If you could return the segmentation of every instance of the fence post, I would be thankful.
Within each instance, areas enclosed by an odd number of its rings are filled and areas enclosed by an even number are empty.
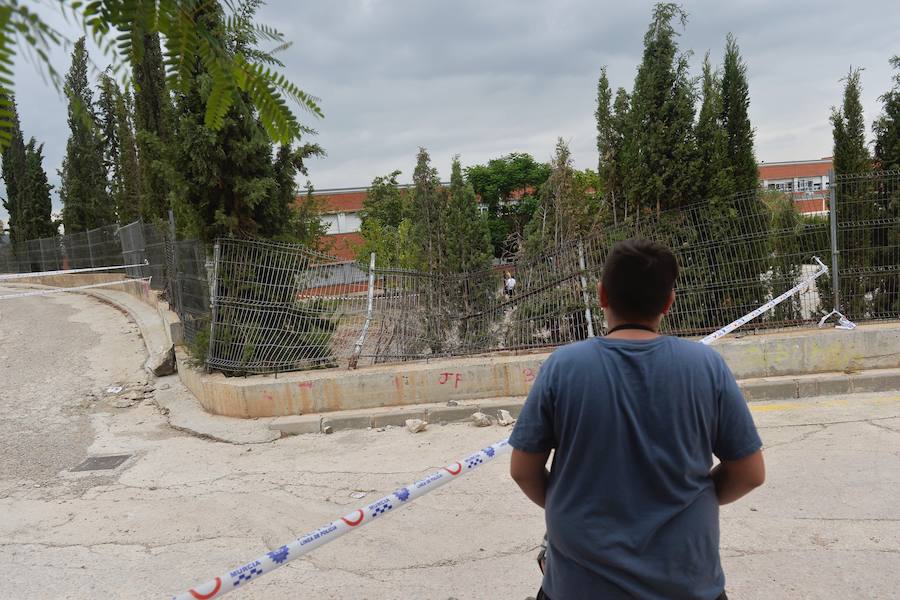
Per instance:
[[[375,266],[376,255],[373,251],[370,256],[368,279],[367,308],[366,317],[359,337],[354,348],[354,352],[349,364],[349,368],[356,368],[358,364],[358,360],[361,353],[370,324],[373,311],[374,290]]]
[[[208,344],[206,362],[208,371],[210,356],[214,349],[215,339],[215,330],[218,314],[218,302],[217,297],[219,261],[220,259],[220,242],[216,241],[214,245],[212,281],[210,287],[210,311],[211,311],[209,340]]]
[[[89,253],[90,267],[95,267],[92,246],[90,230],[86,230],[85,234],[86,236],[88,249]]]
[[[839,255],[837,235],[837,218],[838,212],[836,198],[836,189],[835,172],[829,170],[830,192],[829,221],[830,221],[830,238],[832,258],[831,262],[832,266],[831,272],[833,299],[833,310],[839,312],[841,308],[839,297]]]
[[[585,310],[585,316],[587,324],[588,333],[588,337],[594,337],[594,332],[592,318],[592,313],[590,307],[590,298],[585,274],[586,272],[586,264],[585,259],[583,239],[579,239],[578,247],[580,274],[580,279]]]
[[[180,318],[180,309],[179,302],[176,298],[180,295],[177,289],[178,283],[177,278],[178,260],[174,211],[171,209],[168,210],[169,234],[169,242],[171,249],[171,259],[166,266],[167,271],[166,275],[169,294],[169,302],[175,309]]]

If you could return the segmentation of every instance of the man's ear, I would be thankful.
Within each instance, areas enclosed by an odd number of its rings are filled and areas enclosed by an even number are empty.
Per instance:
[[[598,282],[598,294],[600,306],[604,309],[608,308],[609,304],[608,295],[602,283],[603,282]]]
[[[675,289],[674,291],[674,287],[670,293],[669,298],[663,310],[662,314],[667,315],[674,303],[676,296]]]

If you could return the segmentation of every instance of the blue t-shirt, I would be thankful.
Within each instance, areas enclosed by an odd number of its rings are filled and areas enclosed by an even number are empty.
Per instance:
[[[595,338],[557,349],[541,368],[509,440],[513,447],[524,452],[554,451],[545,510],[549,544],[543,588],[551,600],[640,598],[713,600],[724,591],[724,577],[719,558],[719,508],[710,472],[713,454],[723,460],[738,460],[760,449],[762,445],[746,403],[728,367],[717,352],[701,344],[662,335],[647,341]]]

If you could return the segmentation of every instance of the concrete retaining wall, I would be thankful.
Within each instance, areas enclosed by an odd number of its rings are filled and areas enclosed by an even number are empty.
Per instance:
[[[498,355],[364,368],[355,371],[331,370],[240,378],[227,378],[220,374],[199,374],[184,366],[184,356],[180,352],[179,373],[207,411],[217,414],[242,417],[282,416],[359,409],[526,395],[548,353],[511,356]],[[720,341],[715,346],[740,380],[785,376],[900,367],[900,323],[862,326],[852,331],[829,329],[782,332]]]

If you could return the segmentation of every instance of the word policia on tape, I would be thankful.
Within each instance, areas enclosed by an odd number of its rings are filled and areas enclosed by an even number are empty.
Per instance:
[[[143,267],[148,266],[150,262],[145,259],[142,263],[127,265],[118,265],[65,270],[47,271],[41,271],[26,273],[22,273],[6,274],[0,275],[0,281],[4,281],[18,279],[62,275],[115,270]]]
[[[332,522],[254,560],[174,597],[173,600],[210,600],[221,596],[334,540],[355,529],[360,527],[393,510],[401,508],[421,496],[456,479],[460,475],[467,473],[500,455],[512,451],[507,438],[467,457],[461,461],[455,462],[410,485],[398,489],[391,494]],[[817,272],[793,288],[703,339],[699,342],[707,345],[774,307],[812,283],[816,279],[829,271],[818,258],[814,257],[820,268]]]

